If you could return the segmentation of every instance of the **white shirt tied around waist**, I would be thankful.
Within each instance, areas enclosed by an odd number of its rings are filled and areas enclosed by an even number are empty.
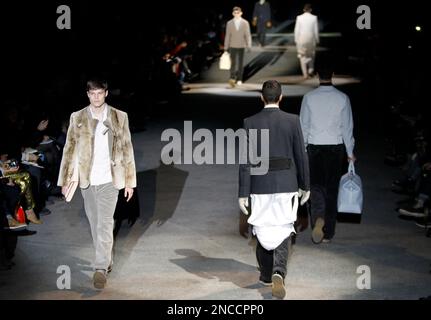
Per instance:
[[[355,142],[353,135],[353,122],[351,106],[348,96],[331,85],[322,85],[305,95],[302,101],[300,116],[301,125],[306,147],[308,144],[321,145],[335,145],[344,143],[348,155],[352,156]]]
[[[294,223],[297,219],[298,199],[298,192],[293,192],[289,193],[261,194],[251,194],[251,215],[247,222],[253,226],[253,234],[255,234],[263,248],[267,250],[273,250],[279,246],[290,234],[295,232]]]
[[[90,178],[90,185],[100,185],[112,182],[112,176],[109,149],[108,133],[108,129],[103,123],[107,118],[107,108],[106,104],[102,107],[104,108],[102,121],[98,121],[95,132],[94,141],[93,160],[93,164],[91,169]],[[90,110],[93,118],[96,119],[96,118],[90,106]]]

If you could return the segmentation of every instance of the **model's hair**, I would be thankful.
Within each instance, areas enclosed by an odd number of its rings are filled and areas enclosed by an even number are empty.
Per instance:
[[[278,82],[274,80],[269,80],[265,82],[264,83],[262,87],[262,96],[266,104],[267,103],[274,103],[278,102],[280,97],[282,93],[281,85]]]
[[[316,62],[316,70],[319,76],[320,81],[321,80],[327,80],[325,81],[331,80],[334,72],[334,65],[332,59],[328,57],[320,57]]]
[[[302,9],[306,12],[308,12],[312,11],[312,5],[310,3],[306,3],[304,6],[304,9]]]
[[[92,77],[88,79],[87,84],[87,91],[93,90],[102,89],[106,91],[108,88],[108,84],[106,80],[106,79],[99,77],[95,76],[97,77]]]
[[[237,6],[233,7],[233,8],[232,12],[237,11],[242,12],[242,11],[241,7]]]

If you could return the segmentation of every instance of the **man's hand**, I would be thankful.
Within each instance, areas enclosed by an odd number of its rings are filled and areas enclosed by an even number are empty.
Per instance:
[[[126,187],[124,192],[124,196],[127,198],[126,202],[127,202],[132,198],[134,191],[134,189],[132,188],[128,188]]]
[[[50,120],[43,120],[38,124],[37,129],[39,131],[43,131],[48,127],[49,121]]]
[[[28,156],[28,161],[33,162],[37,162],[39,158],[39,156],[31,153],[29,153]]]
[[[4,173],[7,174],[14,173],[19,171],[19,166],[15,167],[10,167],[8,163],[4,163],[6,164],[3,164],[2,168]]]
[[[353,164],[356,160],[356,156],[355,158],[354,154],[350,155],[352,156],[348,156],[347,160],[348,158],[348,162],[353,161]]]
[[[61,192],[63,196],[66,196],[68,188],[67,186],[62,186],[61,188]]]
[[[305,204],[308,200],[310,196],[310,192],[309,190],[307,191],[300,189],[298,191],[300,200],[300,204],[301,206]]]
[[[239,198],[239,206],[241,211],[246,215],[250,214],[249,213],[247,209],[246,208],[248,205],[248,197],[243,197],[245,198]]]
[[[246,52],[249,53],[251,52],[251,46],[246,48]]]

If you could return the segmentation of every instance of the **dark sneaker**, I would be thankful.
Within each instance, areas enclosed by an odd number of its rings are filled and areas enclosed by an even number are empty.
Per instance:
[[[286,292],[284,285],[284,280],[282,276],[280,274],[276,273],[272,275],[272,293],[273,297],[276,297],[280,299],[284,299]]]
[[[266,282],[268,281],[259,280],[259,284],[263,285],[264,286],[271,286],[273,285],[272,281]]]
[[[399,215],[414,217],[419,218],[423,218],[426,216],[425,209],[424,207],[417,207],[413,206],[411,207],[407,207],[401,208],[397,211],[401,214]]]
[[[93,280],[94,286],[96,289],[104,289],[105,286],[107,281],[106,276],[106,271],[104,270],[96,270],[96,271],[93,276]]]
[[[259,283],[265,286],[272,286],[272,280],[268,279],[270,280],[262,278],[262,275],[259,279]]]
[[[424,220],[420,221],[418,221],[417,220],[416,225],[422,228],[431,228],[431,221],[429,222],[428,222]]]
[[[313,243],[318,244],[322,242],[324,235],[323,228],[325,223],[323,218],[317,218],[317,219],[313,228],[312,233],[312,239]]]

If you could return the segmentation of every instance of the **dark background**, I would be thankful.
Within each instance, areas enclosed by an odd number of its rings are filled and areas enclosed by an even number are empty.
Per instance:
[[[158,59],[164,52],[158,52],[157,44],[163,33],[178,32],[190,40],[211,29],[210,22],[217,20],[226,21],[231,18],[231,8],[235,5],[242,6],[245,18],[250,20],[255,1],[246,0],[228,1],[199,1],[195,0],[142,2],[134,1],[64,1],[7,2],[0,7],[0,21],[2,56],[2,91],[1,106],[9,104],[30,104],[32,109],[63,116],[86,104],[85,79],[94,73],[103,73],[109,78],[111,87],[120,86],[140,92],[141,100],[149,104],[163,96],[163,83],[154,83],[151,77],[152,59]],[[340,68],[349,73],[361,77],[376,101],[395,101],[406,94],[419,103],[425,90],[428,59],[425,54],[425,40],[429,34],[423,2],[415,0],[398,4],[387,1],[327,1],[312,1],[314,12],[324,24],[323,32],[340,32],[344,35],[339,42]],[[271,0],[274,26],[301,13],[304,1]],[[357,15],[356,8],[364,3],[371,7],[371,30],[357,30],[356,25]],[[56,26],[57,16],[56,9],[61,3],[71,7],[71,30],[59,30]],[[287,28],[281,32],[293,32],[293,24]],[[415,32],[415,25],[422,26],[422,32]]]

